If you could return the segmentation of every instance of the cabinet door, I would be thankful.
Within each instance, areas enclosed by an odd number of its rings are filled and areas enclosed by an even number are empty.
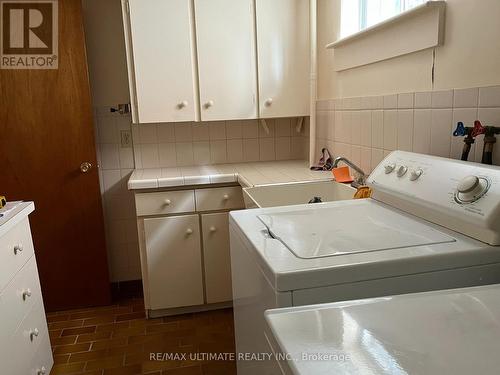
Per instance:
[[[143,123],[185,121],[194,121],[197,106],[195,88],[194,49],[192,45],[193,38],[191,18],[192,9],[190,0],[129,0],[129,37],[132,42],[128,43],[129,51],[129,70],[131,75],[130,84],[135,86],[135,91],[137,118],[133,121]]]
[[[235,119],[251,119],[257,117],[255,37],[254,20],[252,0],[195,0],[196,25],[201,113],[201,119],[205,121]]]
[[[198,214],[184,216],[144,219],[144,226],[148,280],[151,309],[162,309],[204,304],[202,274],[201,251],[199,223]]]
[[[231,273],[231,268],[229,238],[229,232],[228,213],[218,213],[202,215],[203,248],[204,254],[205,282],[207,303],[214,303],[228,301],[232,300]]]
[[[264,118],[306,116],[310,115],[310,56],[309,1],[299,0],[256,0],[257,47],[259,80],[259,100],[260,116]]]

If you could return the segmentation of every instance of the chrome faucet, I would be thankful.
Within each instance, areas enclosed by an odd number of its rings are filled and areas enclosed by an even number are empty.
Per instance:
[[[338,157],[334,160],[332,169],[337,168],[339,163],[342,162],[344,163],[356,171],[358,175],[354,180],[351,185],[355,188],[359,188],[361,186],[365,185],[367,176],[363,170],[355,164],[346,158],[344,157]]]

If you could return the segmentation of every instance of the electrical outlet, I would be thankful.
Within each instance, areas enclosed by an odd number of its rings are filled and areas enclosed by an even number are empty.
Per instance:
[[[121,147],[124,148],[131,148],[132,146],[132,140],[131,131],[125,130],[121,130],[120,133],[121,143]]]

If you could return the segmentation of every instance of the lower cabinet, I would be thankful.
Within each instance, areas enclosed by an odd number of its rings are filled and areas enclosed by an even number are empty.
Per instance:
[[[204,258],[205,286],[207,303],[218,303],[232,300],[231,269],[229,238],[229,232],[228,213],[215,213],[213,214],[206,214],[202,215],[203,250]]]
[[[204,304],[201,251],[199,220],[198,215],[180,216],[144,219],[145,247],[146,251],[150,305],[150,309],[163,309],[199,305]]]

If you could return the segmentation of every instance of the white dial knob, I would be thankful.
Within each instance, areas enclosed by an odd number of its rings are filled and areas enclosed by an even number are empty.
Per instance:
[[[420,178],[420,176],[423,174],[423,170],[422,169],[419,169],[411,171],[410,176],[410,180],[413,181],[414,181]]]
[[[190,228],[189,227],[186,231],[186,234],[189,235],[193,234],[193,230]]]
[[[171,200],[169,199],[165,199],[165,202],[164,200],[165,205],[169,206],[171,204]]]
[[[389,164],[384,167],[385,169],[385,173],[388,174],[392,173],[396,167],[397,166],[393,163]]]
[[[398,177],[403,177],[407,172],[408,171],[408,167],[404,166],[400,166],[398,169],[397,174]]]
[[[270,107],[273,103],[273,99],[272,98],[268,98],[267,100],[266,98],[265,105],[266,107]]]
[[[471,175],[464,178],[459,182],[457,186],[456,199],[459,203],[471,203],[476,201],[482,197],[489,189],[489,183],[487,179],[480,177]]]

